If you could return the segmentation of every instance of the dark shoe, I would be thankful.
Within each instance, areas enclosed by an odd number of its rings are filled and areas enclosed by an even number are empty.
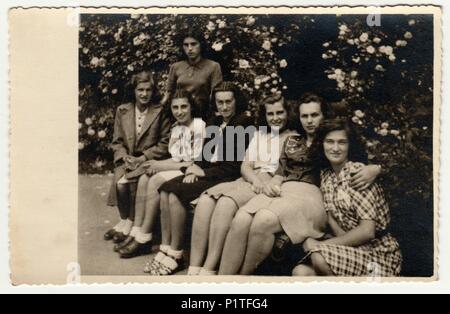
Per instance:
[[[276,262],[280,262],[284,259],[286,255],[286,251],[290,243],[290,239],[289,238],[285,233],[282,233],[277,235],[275,241],[271,256],[272,256],[272,259]]]
[[[127,246],[134,241],[134,237],[130,236],[128,236],[124,241],[120,243],[115,245],[114,248],[114,252],[119,252],[119,251]]]
[[[132,242],[125,247],[118,251],[121,258],[126,259],[127,259],[143,255],[147,255],[151,253],[152,248],[152,244],[151,241],[147,243],[143,244],[140,243],[135,240],[132,241]]]
[[[105,241],[109,241],[113,239],[117,232],[113,229],[112,229],[108,231],[104,234],[104,239]]]
[[[116,244],[118,244],[124,241],[125,241],[128,236],[123,234],[122,232],[118,232],[120,233],[116,233],[113,238],[113,242]]]

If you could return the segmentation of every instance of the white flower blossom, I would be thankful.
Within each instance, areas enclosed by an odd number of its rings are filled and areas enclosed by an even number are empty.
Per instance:
[[[412,20],[409,20],[408,24],[410,25],[408,26],[412,26],[416,24],[416,21],[414,19],[410,19]]]
[[[210,20],[206,27],[208,30],[212,32],[213,31],[217,28],[216,27],[215,23],[214,23],[211,21]]]
[[[262,48],[266,50],[267,51],[271,50],[272,45],[270,41],[266,40],[266,42],[265,40],[262,46]]]
[[[84,143],[80,142],[78,145],[78,149],[81,150],[83,150],[85,146],[84,147]]]
[[[221,21],[218,25],[218,28],[221,29],[225,28],[227,25],[225,21]]]
[[[88,54],[90,50],[88,49],[90,48],[85,48],[87,47],[83,48],[83,50],[82,50],[84,54]]]
[[[93,122],[91,118],[86,118],[85,120],[85,124],[89,126],[92,125]]]
[[[384,67],[382,65],[378,64],[375,68],[376,70],[381,72],[385,71]]]
[[[346,24],[342,24],[339,28],[339,30],[345,32],[349,31],[349,30]]]
[[[352,71],[351,74],[351,78],[356,78],[358,75],[358,71]]]
[[[323,47],[327,48],[331,45],[329,44],[331,43],[327,42],[323,44]]]
[[[378,37],[375,37],[373,40],[373,42],[377,44],[381,43],[382,40]]]
[[[390,55],[389,58],[389,60],[393,62],[396,61],[396,56],[394,55]]]
[[[284,59],[282,60],[281,60],[279,65],[280,65],[281,68],[286,68],[288,65],[287,61]]]
[[[355,116],[361,119],[365,117],[365,113],[361,110],[356,110],[355,112]]]
[[[387,129],[383,129],[378,132],[380,135],[385,137],[386,136],[390,133],[389,132]]]
[[[247,69],[250,68],[250,64],[247,60],[243,59],[240,59],[239,62],[239,68],[243,69]]]
[[[98,137],[101,138],[105,138],[106,136],[106,132],[103,130],[102,130],[98,132]]]
[[[91,128],[89,128],[87,133],[89,134],[87,135],[94,136],[96,134],[95,130]]]
[[[91,65],[95,67],[97,67],[99,65],[100,59],[97,57],[93,57],[90,62]]]
[[[347,42],[349,45],[355,45],[355,43],[354,39],[348,39]]]
[[[139,37],[140,36],[135,37],[133,40],[133,44],[136,46],[138,46],[142,44],[142,41]]]
[[[400,131],[398,130],[392,130],[391,129],[390,134],[394,136],[399,136],[400,135]]]
[[[385,50],[385,54],[388,55],[392,55],[393,53],[393,47],[389,46],[386,46]]]
[[[407,32],[404,34],[404,38],[407,39],[412,39],[413,38],[413,34],[411,32]]]
[[[384,129],[388,129],[389,127],[389,123],[387,122],[385,122],[381,124],[381,128]]]
[[[376,50],[373,46],[368,46],[366,49],[366,50],[369,54],[373,54],[377,51]]]
[[[368,41],[369,39],[369,34],[367,33],[363,33],[359,38],[360,41],[364,43]]]
[[[248,26],[253,26],[255,24],[256,20],[253,16],[249,16],[247,19],[246,24]]]
[[[130,18],[131,16],[131,19],[139,19],[141,16],[141,14],[131,14]]]
[[[216,42],[212,45],[212,49],[218,52],[221,51],[222,51],[224,44],[220,42]]]

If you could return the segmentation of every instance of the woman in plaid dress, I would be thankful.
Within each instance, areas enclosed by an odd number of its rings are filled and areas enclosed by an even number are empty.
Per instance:
[[[311,257],[312,266],[302,264],[295,268],[293,274],[298,276],[313,275],[338,276],[369,276],[374,277],[389,276],[399,276],[401,268],[402,258],[398,242],[386,231],[390,221],[389,208],[382,189],[376,182],[363,190],[355,190],[349,183],[352,175],[360,169],[367,160],[363,147],[358,141],[349,124],[340,119],[326,121],[318,132],[316,145],[319,159],[322,163],[321,188],[324,198],[324,205],[327,212],[330,227],[335,237],[322,241],[311,239],[305,240],[304,247]]]

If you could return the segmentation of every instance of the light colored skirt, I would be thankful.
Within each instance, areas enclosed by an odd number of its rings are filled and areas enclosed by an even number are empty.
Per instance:
[[[232,199],[236,204],[239,208],[243,206],[253,198],[258,195],[253,190],[253,185],[241,177],[235,181],[223,183],[215,186],[207,190],[205,193],[216,200],[218,200],[222,197],[228,197]],[[258,176],[261,181],[267,183],[273,177],[266,173],[259,173]]]
[[[250,214],[255,214],[262,209],[269,210],[277,216],[284,231],[294,244],[302,243],[308,238],[320,238],[324,235],[324,231],[327,223],[327,216],[324,208],[322,195],[320,190],[317,186],[308,183],[291,181],[281,185],[281,197],[271,198],[262,193],[253,198],[245,205],[241,209]]]

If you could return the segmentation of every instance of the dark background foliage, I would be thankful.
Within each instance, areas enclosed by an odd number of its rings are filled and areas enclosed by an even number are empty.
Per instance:
[[[221,64],[225,79],[236,81],[247,94],[254,112],[259,99],[269,93],[282,93],[293,103],[305,92],[315,92],[346,110],[364,138],[371,162],[381,164],[386,172],[382,179],[392,210],[392,231],[398,238],[404,254],[403,275],[408,276],[431,276],[433,271],[433,99],[433,16],[382,15],[381,26],[369,27],[366,22],[367,16],[357,15],[261,15],[256,16],[228,15],[221,16],[199,15],[195,16],[169,15],[83,15],[80,29],[79,100],[79,157],[80,173],[105,173],[112,170],[112,155],[110,147],[115,108],[126,99],[126,86],[131,75],[141,69],[149,69],[155,73],[160,91],[164,89],[169,65],[182,58],[178,38],[183,29],[193,27],[203,31],[208,45],[207,56]]]

